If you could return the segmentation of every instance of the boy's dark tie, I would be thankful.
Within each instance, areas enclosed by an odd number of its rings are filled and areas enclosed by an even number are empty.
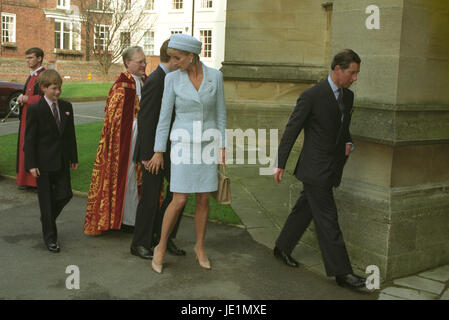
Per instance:
[[[59,131],[61,131],[61,124],[59,116],[58,107],[57,109],[56,103],[52,103],[51,107],[52,111],[54,117]]]

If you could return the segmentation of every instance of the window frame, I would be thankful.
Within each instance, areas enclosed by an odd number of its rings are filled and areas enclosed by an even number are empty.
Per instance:
[[[1,14],[1,26],[0,24],[1,32],[1,43],[16,43],[17,35],[17,19],[16,14],[3,12]],[[15,41],[4,41],[4,37],[3,33],[4,29],[4,23],[3,19],[4,17],[7,18],[13,18],[13,27],[14,27],[12,39]],[[8,40],[10,36],[8,34]],[[10,23],[8,22],[7,24],[9,25]],[[10,30],[8,29],[7,29],[8,31]]]
[[[125,10],[123,11],[128,11],[132,10],[132,4],[133,4],[132,0],[121,0],[123,1],[122,4],[122,8]]]
[[[154,0],[145,0],[145,4],[144,9],[145,11],[152,12],[156,11],[156,1]],[[150,1],[152,1],[152,8],[150,9],[147,8],[147,3]]]
[[[130,46],[131,46],[132,40],[131,32],[128,30],[122,30],[124,31],[120,31],[119,38],[120,36],[120,48],[125,49]],[[128,34],[129,40],[129,44],[125,45],[123,45],[123,42],[122,35],[125,35],[123,34]]]
[[[199,38],[198,38],[203,44],[202,50],[200,56],[202,58],[208,60],[212,60],[214,56],[214,50],[213,40],[214,30],[211,28],[200,28],[198,32]],[[211,32],[210,33],[210,56],[205,56],[206,50],[206,43],[202,37],[201,33],[207,31]]]
[[[60,48],[56,47],[56,40],[55,38],[54,49],[59,50],[63,50],[80,51],[81,49],[81,34],[78,35],[78,40],[74,35],[75,31],[74,30],[74,22],[70,21],[71,20],[54,19],[54,34],[56,34],[56,23],[60,23],[61,24],[61,28],[59,31],[61,36],[60,39]],[[70,27],[69,30],[69,48],[63,48],[64,40],[64,23],[68,23]],[[79,27],[81,27],[80,24]]]
[[[183,12],[184,10],[184,1],[182,0],[171,0],[171,4],[170,9],[171,12]],[[180,2],[181,8],[175,8],[175,4]]]
[[[109,40],[109,36],[111,27],[110,25],[100,24],[94,24],[94,36],[93,49],[96,50],[103,50],[103,51],[107,49],[107,41]],[[107,36],[103,38],[98,36],[97,37],[96,27],[100,28],[99,32],[97,33],[101,34],[103,33]],[[103,43],[97,47],[97,38],[101,39],[99,40],[104,40],[104,43]],[[104,31],[101,30],[101,28],[104,28]],[[107,28],[107,32],[106,30]]]
[[[200,0],[200,5],[198,10],[201,11],[211,11],[215,9],[215,1],[213,0]],[[203,7],[203,3],[210,1],[211,1],[212,5],[211,7]]]
[[[70,9],[70,0],[57,0],[56,3],[56,8],[61,9],[66,9],[66,10]],[[62,3],[62,4],[59,3],[63,2]]]
[[[155,54],[155,31],[153,30],[146,30],[143,37],[143,46],[144,52],[146,56],[154,56]],[[150,34],[150,38],[152,41],[148,43],[146,43],[147,38],[146,36],[148,32]],[[152,46],[152,49],[147,51],[146,48],[146,46]],[[152,51],[152,55],[151,53]]]

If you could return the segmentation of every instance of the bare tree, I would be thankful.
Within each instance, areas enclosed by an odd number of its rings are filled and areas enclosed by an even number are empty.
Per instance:
[[[119,60],[124,49],[131,45],[138,44],[142,39],[146,30],[150,30],[154,23],[154,17],[145,10],[146,0],[80,0],[79,11],[82,25],[84,26],[85,36],[86,60],[91,60],[93,57],[97,62],[105,80],[107,80],[109,71],[113,63]]]

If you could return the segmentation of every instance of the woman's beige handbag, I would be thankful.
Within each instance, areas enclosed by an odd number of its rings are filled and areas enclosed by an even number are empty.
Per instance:
[[[212,193],[212,196],[216,199],[218,203],[223,204],[231,204],[231,200],[230,181],[229,177],[226,176],[225,167],[223,164],[220,164],[218,168],[218,189],[217,191]]]

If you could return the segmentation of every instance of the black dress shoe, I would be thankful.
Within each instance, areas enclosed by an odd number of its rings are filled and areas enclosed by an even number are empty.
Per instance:
[[[134,226],[133,226],[122,224],[120,230],[126,233],[133,233],[134,231]]]
[[[130,251],[132,255],[138,256],[144,259],[152,259],[153,257],[153,251],[151,250],[149,250],[143,246],[131,246],[131,247]]]
[[[281,250],[279,248],[275,247],[274,250],[274,256],[281,260],[287,265],[291,267],[299,267],[299,263],[295,260],[292,257]]]
[[[50,243],[46,244],[47,248],[50,252],[56,253],[60,252],[60,248],[57,243]]]
[[[185,256],[186,254],[187,253],[183,250],[179,248],[174,244],[173,240],[169,239],[167,243],[167,251],[172,254],[178,256]]]
[[[366,287],[366,279],[355,275],[353,274],[346,274],[348,275],[344,275],[336,276],[336,281],[339,286],[346,287],[351,289],[360,290],[364,290]]]

